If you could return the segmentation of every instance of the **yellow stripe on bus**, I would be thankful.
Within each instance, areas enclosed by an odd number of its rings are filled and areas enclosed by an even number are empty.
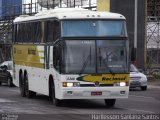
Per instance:
[[[37,49],[37,45],[13,45],[13,58],[16,65],[28,66],[31,67],[44,68],[44,63],[42,63],[41,64],[40,59],[44,59],[44,57],[39,56],[39,51],[42,51]]]
[[[100,75],[90,75],[82,76],[76,79],[80,81],[93,82],[97,82],[105,84],[112,84],[116,82],[129,82],[129,74],[113,74],[115,75],[109,74],[104,74]]]

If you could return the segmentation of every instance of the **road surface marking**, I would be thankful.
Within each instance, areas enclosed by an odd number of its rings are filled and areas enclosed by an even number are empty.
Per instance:
[[[160,89],[160,86],[148,85],[148,88],[153,88]]]
[[[18,93],[20,93],[20,91],[18,90],[8,90],[10,91]]]
[[[17,101],[13,101],[6,99],[4,99],[0,98],[0,103],[7,102],[15,102]]]
[[[154,97],[150,97],[142,96],[132,95],[128,95],[132,97],[136,97],[148,99],[156,99]]]
[[[142,112],[151,114],[155,114],[155,112],[142,110],[137,109],[133,109],[120,107],[122,109],[130,110],[131,111]]]

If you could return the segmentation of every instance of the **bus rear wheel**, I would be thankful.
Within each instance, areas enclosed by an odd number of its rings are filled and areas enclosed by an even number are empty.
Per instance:
[[[25,94],[27,98],[32,98],[36,96],[36,92],[31,91],[29,90],[29,86],[28,82],[29,84],[28,80],[28,76],[26,74],[24,78],[25,84]]]
[[[53,83],[52,87],[53,85],[52,90],[52,100],[54,105],[57,106],[61,106],[62,104],[62,100],[57,99],[55,96],[55,87]]]
[[[25,87],[24,83],[25,85],[22,73],[20,73],[19,78],[19,83],[20,89],[20,93],[22,97],[26,97],[25,92]]]
[[[106,107],[113,107],[115,105],[116,99],[105,99],[105,103]]]

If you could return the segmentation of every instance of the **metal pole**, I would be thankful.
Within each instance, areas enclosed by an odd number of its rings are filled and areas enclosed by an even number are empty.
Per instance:
[[[137,0],[135,0],[135,9],[134,22],[134,48],[137,48],[137,11],[138,7]]]
[[[32,0],[31,1],[31,16],[32,14]]]
[[[132,63],[133,61],[136,66],[137,64],[137,11],[138,7],[137,0],[135,0],[135,9],[134,14],[135,12],[134,17],[134,46],[132,54],[133,58]]]

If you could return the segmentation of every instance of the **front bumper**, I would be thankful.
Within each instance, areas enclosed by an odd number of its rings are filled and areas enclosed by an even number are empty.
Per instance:
[[[77,88],[72,87],[68,87],[64,88],[63,86],[62,90],[62,94],[59,97],[58,99],[109,99],[124,98],[128,98],[129,90],[129,86],[125,87],[75,87]],[[100,92],[103,94],[99,95],[94,95],[90,94],[93,92]]]

